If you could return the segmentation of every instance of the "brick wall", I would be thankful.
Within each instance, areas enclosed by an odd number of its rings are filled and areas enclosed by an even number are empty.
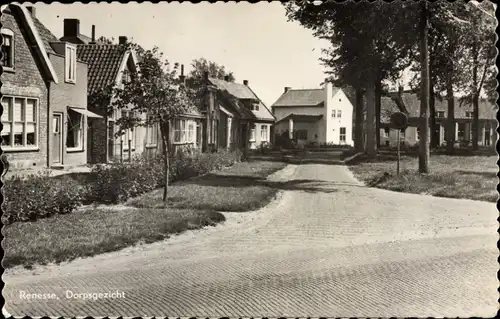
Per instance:
[[[37,98],[39,103],[38,126],[38,150],[20,151],[3,149],[12,168],[29,168],[46,167],[48,162],[47,153],[47,141],[48,129],[47,125],[48,109],[48,86],[42,74],[39,58],[31,47],[32,44],[27,41],[26,30],[19,29],[20,21],[6,9],[1,16],[1,22],[4,28],[12,30],[14,34],[14,71],[9,71],[5,70],[1,77],[2,86],[1,90],[2,94],[7,95],[24,97]]]

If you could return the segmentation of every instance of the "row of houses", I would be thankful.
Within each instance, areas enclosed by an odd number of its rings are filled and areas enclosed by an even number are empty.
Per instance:
[[[136,155],[152,156],[162,148],[158,126],[136,127],[117,137],[117,121],[122,117],[130,116],[131,109],[108,111],[109,105],[95,102],[91,97],[110,85],[121,86],[128,73],[137,69],[138,57],[127,45],[127,37],[119,36],[117,45],[97,42],[95,26],[91,28],[91,37],[80,33],[80,22],[76,19],[64,19],[63,37],[59,39],[37,19],[35,8],[16,4],[2,7],[2,108],[2,150],[6,155],[11,167],[24,169],[41,167],[60,168],[96,163],[107,163],[130,159]],[[338,144],[353,145],[354,109],[355,100],[350,91],[335,87],[327,80],[320,89],[293,89],[288,87],[269,109],[251,88],[247,79],[240,83],[230,82],[228,78],[216,79],[205,73],[203,81],[206,95],[202,103],[173,121],[170,134],[170,150],[185,147],[198,148],[207,151],[222,148],[242,148],[255,149],[267,143],[272,143],[276,136],[284,135],[294,139],[299,145],[314,144]],[[390,128],[389,115],[397,111],[405,112],[409,118],[409,127],[400,134],[401,141],[408,145],[417,144],[420,101],[414,92],[400,90],[382,98],[380,137],[382,145],[397,146],[397,132]],[[481,99],[479,119],[480,145],[495,145],[497,138],[496,130],[497,124],[495,106]],[[458,143],[471,140],[472,105],[462,105],[457,99],[455,110],[455,139]],[[439,139],[439,144],[444,144],[447,113],[446,101],[436,99],[436,124],[432,131]],[[180,81],[185,80],[182,67]]]
[[[138,63],[136,53],[127,46],[127,37],[120,36],[117,45],[97,42],[93,25],[90,37],[81,33],[79,19],[64,19],[64,36],[59,39],[37,19],[35,8],[14,3],[2,7],[2,97],[2,150],[7,157],[11,168],[24,169],[45,167],[60,168],[84,165],[90,163],[107,163],[128,159],[138,154],[152,155],[160,151],[161,143],[158,126],[136,127],[117,137],[117,121],[122,117],[130,116],[131,109],[107,111],[109,106],[94,102],[91,97],[110,85],[121,86],[129,71],[136,70]],[[275,120],[273,114],[251,89],[246,79],[242,84],[211,78],[207,72],[204,79],[207,95],[202,104],[174,120],[171,126],[171,145],[173,149],[186,146],[205,150],[221,148],[257,148],[260,144],[271,141],[271,127]]]

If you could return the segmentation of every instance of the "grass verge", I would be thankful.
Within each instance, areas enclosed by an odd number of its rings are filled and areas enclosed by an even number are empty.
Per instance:
[[[9,268],[18,265],[23,265],[28,268],[35,264],[57,263],[117,250],[143,242],[150,243],[168,238],[172,234],[177,234],[189,229],[195,229],[225,221],[224,215],[216,211],[243,211],[254,210],[267,204],[274,196],[278,190],[256,182],[285,167],[285,163],[269,161],[251,160],[233,165],[220,171],[197,178],[172,184],[169,190],[169,203],[166,209],[161,200],[162,190],[157,190],[131,200],[124,206],[109,206],[101,209],[89,206],[66,215],[55,215],[50,218],[29,222],[17,222],[3,227],[3,247],[5,252],[3,266]]]
[[[396,175],[396,157],[388,154],[372,159],[361,159],[349,166],[357,178],[363,181],[369,186],[401,192],[424,194],[442,197],[468,199],[492,202],[496,202],[498,197],[497,189],[498,177],[497,156],[465,156],[431,155],[429,163],[430,174],[418,174],[418,158],[414,156],[401,156],[401,173],[399,179]]]

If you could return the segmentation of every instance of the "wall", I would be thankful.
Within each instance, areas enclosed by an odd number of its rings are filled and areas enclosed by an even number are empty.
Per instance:
[[[353,106],[342,90],[338,90],[334,96],[327,101],[326,105],[324,118],[326,119],[326,143],[340,144],[340,127],[346,127],[346,144],[353,145],[352,129],[353,117]],[[335,110],[337,115],[338,110],[342,110],[342,114],[340,118],[336,117],[332,117],[332,111]]]
[[[1,21],[3,27],[12,30],[14,34],[14,71],[5,70],[1,76],[2,85],[1,90],[2,94],[7,95],[34,98],[38,99],[38,141],[38,148],[31,150],[10,150],[2,148],[6,155],[12,169],[38,168],[47,166],[47,144],[48,86],[42,74],[38,58],[28,42],[25,31],[19,28],[19,20],[11,14],[8,8],[2,12]]]
[[[82,62],[77,61],[76,76],[76,83],[71,83],[65,82],[65,60],[64,56],[53,54],[49,54],[49,58],[59,79],[59,84],[52,84],[50,88],[50,101],[49,132],[53,132],[52,124],[53,112],[63,113],[63,134],[62,138],[63,142],[63,148],[61,164],[65,166],[72,166],[83,165],[87,163],[88,140],[87,142],[88,119],[84,115],[82,132],[83,136],[83,150],[73,151],[68,151],[66,146],[67,128],[67,123],[68,107],[82,108],[87,109],[87,81],[88,68],[87,64]],[[48,140],[48,149],[52,150],[53,141],[50,137]],[[48,152],[50,166],[53,163],[52,152]]]
[[[323,118],[318,121],[314,123],[311,123],[314,128],[315,134],[318,134],[318,143],[326,143],[326,121],[324,120],[325,116],[325,107],[275,107],[274,112],[277,122],[291,114],[319,115],[323,115]],[[289,123],[286,119],[285,121],[275,124],[275,134],[288,130]],[[296,122],[294,122],[294,130],[296,127]]]

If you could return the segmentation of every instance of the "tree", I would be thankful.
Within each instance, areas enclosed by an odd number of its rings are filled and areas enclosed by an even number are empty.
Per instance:
[[[105,44],[114,44],[115,40],[115,38],[113,37],[110,39],[104,36],[102,36],[98,38],[96,42],[98,43]]]
[[[380,123],[380,104],[382,92],[382,80],[395,78],[404,69],[408,66],[411,49],[417,39],[413,32],[406,32],[418,23],[413,9],[416,4],[403,2],[393,2],[390,6],[380,2],[371,3],[363,2],[336,3],[332,1],[324,2],[320,5],[307,2],[300,2],[295,1],[285,3],[288,19],[297,21],[307,28],[312,30],[315,36],[321,38],[329,40],[332,44],[332,48],[323,51],[325,57],[321,59],[322,63],[330,69],[327,73],[333,74],[340,83],[352,86],[360,92],[366,92],[367,97],[367,130],[369,134],[367,142],[367,152],[372,155],[376,154]],[[355,132],[360,131],[359,122],[357,122]]]
[[[195,87],[200,85],[201,81],[203,80],[204,72],[208,72],[211,77],[223,80],[227,77],[230,82],[234,82],[235,78],[233,72],[226,70],[225,66],[220,65],[215,62],[210,61],[204,58],[200,58],[192,60],[191,65],[192,68],[186,81],[187,86],[191,87]]]
[[[116,122],[122,134],[126,129],[142,126],[158,125],[161,133],[164,166],[164,187],[163,200],[167,201],[169,167],[170,123],[179,116],[188,113],[193,106],[192,102],[189,98],[185,87],[180,81],[178,75],[179,64],[170,64],[168,60],[163,60],[163,54],[156,47],[151,50],[144,50],[138,46],[131,44],[131,48],[138,49],[140,56],[137,71],[131,72],[130,77],[124,82],[122,87],[115,88],[114,93],[115,99],[111,106],[115,108],[129,110],[131,115],[120,119]]]

